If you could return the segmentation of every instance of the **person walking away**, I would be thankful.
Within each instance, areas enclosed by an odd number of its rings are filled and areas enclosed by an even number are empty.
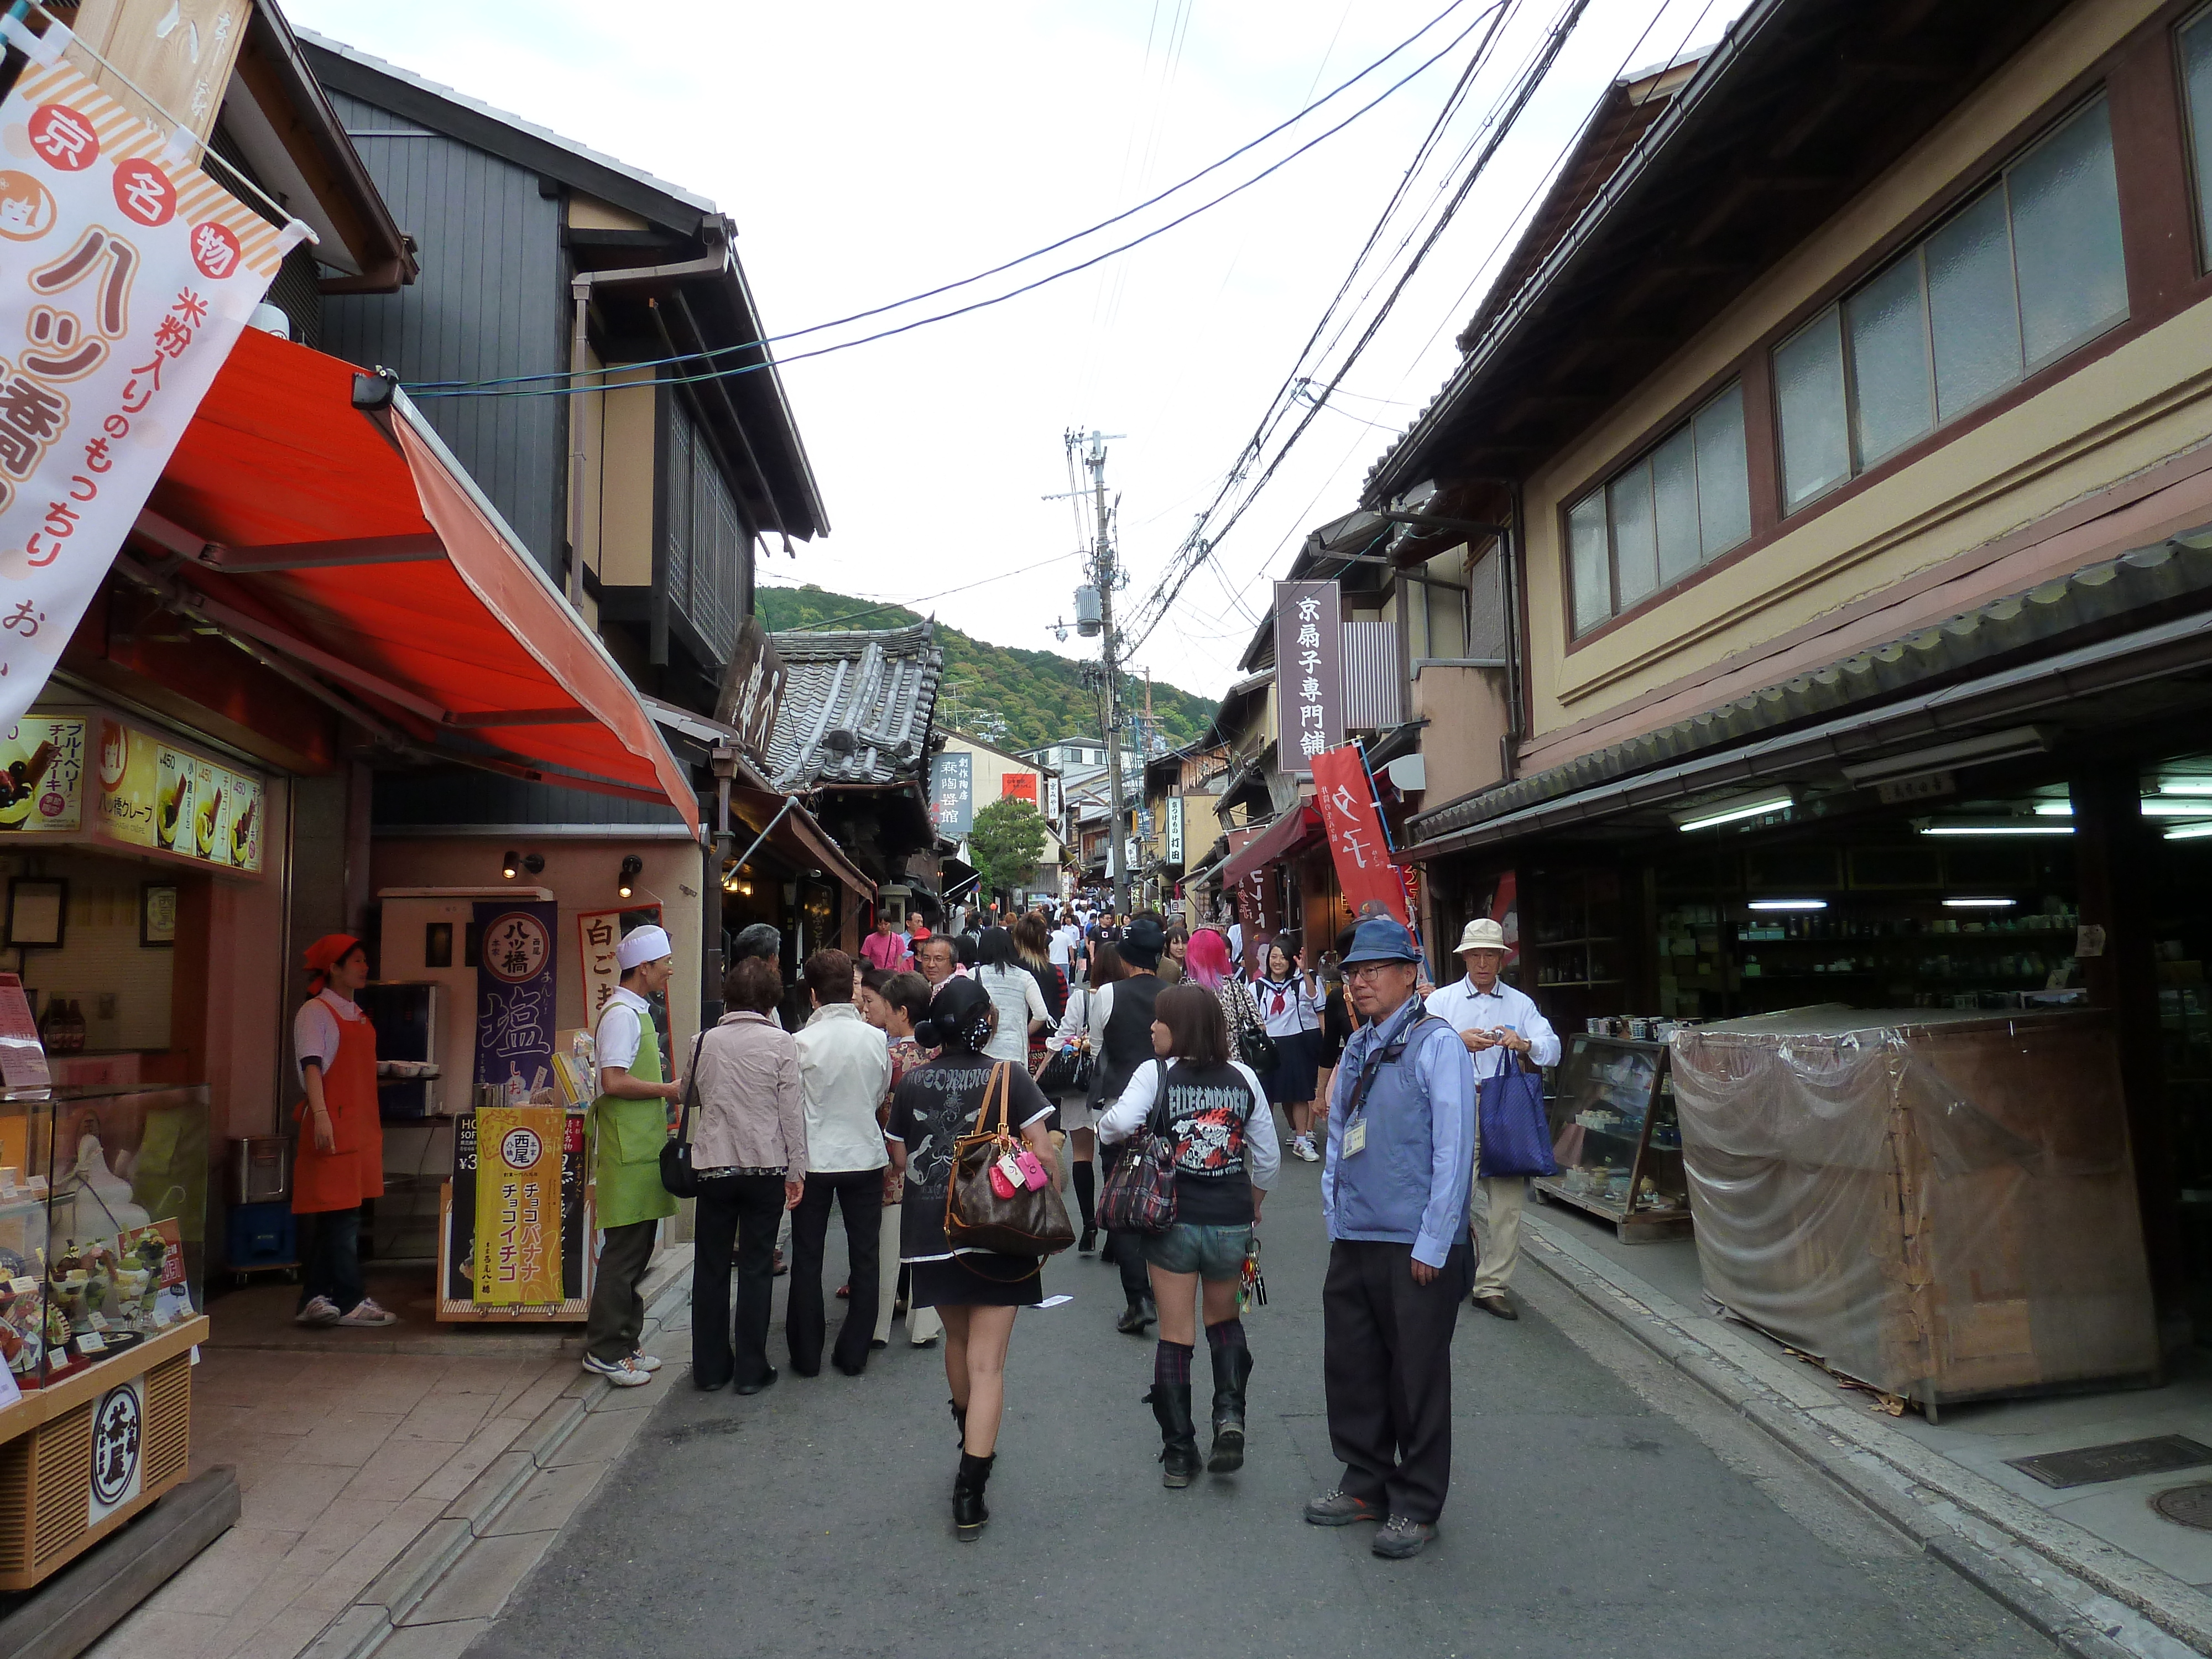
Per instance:
[[[826,1332],[823,1293],[823,1250],[832,1203],[842,1212],[849,1267],[849,1300],[830,1358],[841,1373],[857,1377],[866,1368],[874,1325],[884,1168],[890,1161],[878,1114],[890,1083],[891,1064],[883,1036],[866,1022],[852,999],[853,961],[841,950],[820,950],[809,956],[802,973],[814,1010],[794,1039],[804,1103],[807,1148],[804,1194],[793,1214],[792,1268],[787,1301],[786,1336],[793,1370],[802,1377],[818,1375]]]
[[[775,1243],[783,1218],[800,1200],[809,1170],[803,1090],[795,1041],[773,1018],[785,990],[773,961],[750,957],[734,963],[725,976],[723,997],[727,1012],[698,1045],[692,1147],[698,1186],[692,1297],[692,1379],[704,1391],[731,1384],[740,1396],[757,1394],[778,1380],[768,1356]],[[729,1294],[733,1258],[738,1284],[733,1315]]]
[[[1251,988],[1266,1030],[1276,1045],[1279,1062],[1265,1079],[1271,1103],[1281,1107],[1292,1137],[1291,1150],[1299,1158],[1311,1163],[1319,1158],[1310,1135],[1320,1043],[1321,1021],[1317,984],[1304,968],[1297,936],[1285,933],[1269,942],[1264,949],[1264,972]]]
[[[901,1262],[901,1236],[906,1183],[895,1159],[884,1172],[878,1300],[872,1348],[887,1348],[892,1319],[903,1304],[908,1316],[909,1345],[919,1347],[933,1346],[942,1333],[943,1325],[933,1310],[913,1306],[908,1300],[908,1270]],[[869,975],[872,982],[860,1000],[865,1018],[884,1033],[892,1075],[879,1118],[886,1131],[897,1085],[907,1073],[928,1058],[914,1038],[914,1027],[927,1017],[931,988],[920,975],[912,973]]]
[[[1094,1112],[1118,1099],[1138,1069],[1153,1059],[1152,1036],[1155,1001],[1162,988],[1154,970],[1164,941],[1164,932],[1155,917],[1139,915],[1118,943],[1100,945],[1117,951],[1127,970],[1125,977],[1102,988],[1092,1001],[1089,1030],[1097,1066],[1089,1102]],[[1109,1231],[1109,1255],[1119,1271],[1126,1308],[1115,1324],[1117,1332],[1139,1336],[1152,1322],[1149,1280],[1139,1234]],[[1120,1158],[1118,1151],[1107,1156],[1108,1175]]]
[[[1053,965],[1060,969],[1071,984],[1079,976],[1079,956],[1082,941],[1080,929],[1074,925],[1070,913],[1062,910],[1051,931],[1048,949],[1048,959]]]
[[[1096,1246],[1097,1152],[1096,1124],[1099,1115],[1090,1091],[1082,1095],[1066,1094],[1055,1099],[1059,1125],[1066,1136],[1072,1168],[1069,1172],[1079,1205],[1081,1228],[1078,1254],[1089,1255]],[[1071,992],[1062,1019],[1048,1041],[1048,1054],[1076,1045],[1091,1048],[1091,1018],[1092,1005],[1103,988],[1127,977],[1127,970],[1118,952],[1111,946],[1100,946],[1089,983]]]
[[[1010,930],[1019,961],[1036,979],[1046,1006],[1048,1029],[1063,1017],[1071,984],[1066,972],[1050,956],[1051,940],[1042,914],[1032,911],[1018,917]],[[1031,1062],[1036,1060],[1042,1033],[1031,1046]]]
[[[665,1103],[682,1099],[681,1079],[665,1079],[661,1049],[648,999],[664,990],[674,973],[672,946],[665,930],[648,924],[626,934],[617,947],[621,981],[601,1010],[594,1036],[601,1090],[591,1109],[597,1220],[602,1240],[593,1291],[588,1311],[582,1369],[623,1388],[645,1384],[660,1363],[639,1351],[646,1309],[637,1288],[651,1260],[660,1218],[676,1213],[676,1201],[660,1182],[659,1154],[670,1133]]]
[[[1143,1240],[1159,1322],[1152,1390],[1146,1396],[1163,1434],[1164,1486],[1187,1487],[1199,1467],[1192,1401],[1194,1299],[1200,1307],[1213,1377],[1209,1472],[1227,1474],[1243,1467],[1247,1389],[1252,1360],[1240,1314],[1243,1274],[1266,1193],[1273,1184],[1281,1161],[1273,1118],[1256,1074],[1230,1054],[1227,1024],[1216,995],[1200,986],[1163,988],[1155,1001],[1154,1064],[1140,1067],[1098,1126],[1102,1141],[1124,1142],[1152,1121],[1164,1121],[1175,1168],[1176,1221],[1163,1233]]]
[[[1468,923],[1457,946],[1466,976],[1432,993],[1426,1000],[1427,1012],[1449,1023],[1471,1056],[1477,1085],[1527,1060],[1540,1068],[1556,1066],[1561,1055],[1560,1039],[1529,996],[1498,978],[1511,954],[1498,921],[1480,917]],[[1520,1226],[1526,1196],[1526,1177],[1476,1176],[1473,1228],[1476,1246],[1476,1270],[1471,1293],[1472,1305],[1501,1319],[1516,1320],[1519,1313],[1507,1290],[1519,1253]]]
[[[888,1136],[908,1188],[902,1228],[901,1258],[912,1267],[912,1304],[934,1308],[944,1321],[950,1409],[959,1432],[961,1453],[952,1504],[956,1537],[973,1542],[989,1517],[985,1498],[1003,1411],[1005,1361],[1017,1310],[1042,1299],[1040,1261],[951,1244],[944,1220],[957,1139],[974,1127],[997,1064],[984,1051],[997,1021],[990,995],[972,979],[955,979],[937,991],[915,1037],[919,1044],[939,1050],[935,1058],[908,1072],[896,1091]],[[1021,1066],[1008,1066],[1009,1118],[1032,1154],[1049,1156],[1046,1128],[1052,1109]]]
[[[1306,1504],[1305,1521],[1323,1527],[1381,1521],[1372,1552],[1390,1559],[1414,1556],[1435,1536],[1450,1478],[1450,1345],[1469,1272],[1467,1220],[1474,1133],[1474,1087],[1471,1056],[1443,1021],[1428,1017],[1415,993],[1419,957],[1408,930],[1387,915],[1360,921],[1344,963],[1350,998],[1365,1024],[1348,1042],[1330,1104],[1321,1191],[1331,1253],[1323,1287],[1325,1392],[1332,1449],[1346,1468],[1340,1486]]]
[[[398,1318],[368,1297],[360,1262],[359,1237],[362,1203],[384,1193],[374,1028],[352,999],[370,978],[367,953],[357,937],[337,933],[319,939],[304,953],[310,994],[295,1017],[293,1030],[303,1096],[294,1114],[302,1127],[295,1153],[292,1206],[303,1236],[302,1275],[295,1323],[313,1327],[377,1328],[396,1323]]]
[[[1012,933],[994,926],[981,935],[979,946],[979,963],[973,976],[989,995],[999,1015],[989,1052],[992,1058],[1009,1060],[1027,1067],[1030,1036],[1043,1031],[1049,1014],[1043,994],[1034,975],[1021,963]]]
[[[878,913],[875,931],[861,942],[861,954],[868,966],[888,972],[901,971],[911,966],[911,954],[907,944],[896,930],[896,920],[886,908]]]

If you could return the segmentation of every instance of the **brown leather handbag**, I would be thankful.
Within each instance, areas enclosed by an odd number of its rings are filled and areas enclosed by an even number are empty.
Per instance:
[[[1049,1181],[1041,1189],[1018,1185],[1011,1197],[1000,1198],[990,1182],[991,1169],[1001,1156],[1019,1152],[1023,1142],[1009,1127],[1012,1061],[995,1063],[973,1127],[955,1142],[953,1166],[946,1194],[945,1232],[955,1249],[983,1249],[1017,1256],[1043,1257],[1071,1247],[1075,1232],[1056,1185]],[[996,1121],[990,1122],[995,1103]]]

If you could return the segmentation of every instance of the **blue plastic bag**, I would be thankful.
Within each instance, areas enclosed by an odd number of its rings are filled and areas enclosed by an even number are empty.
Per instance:
[[[1479,1131],[1478,1174],[1483,1177],[1549,1176],[1559,1174],[1545,1104],[1541,1075],[1516,1067],[1480,1082],[1478,1100]]]

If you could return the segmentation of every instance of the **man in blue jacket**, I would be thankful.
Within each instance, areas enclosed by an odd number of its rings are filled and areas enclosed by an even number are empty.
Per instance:
[[[1448,1023],[1427,1015],[1416,992],[1421,963],[1411,933],[1394,918],[1362,920],[1342,964],[1349,1000],[1365,1023],[1348,1042],[1332,1087],[1322,1200],[1332,1249],[1323,1291],[1325,1385],[1332,1449],[1346,1467],[1340,1486],[1307,1504],[1304,1519],[1319,1526],[1380,1521],[1372,1552],[1390,1559],[1415,1556],[1436,1534],[1450,1474],[1450,1344],[1471,1271],[1468,1223],[1477,1096],[1470,1056]]]

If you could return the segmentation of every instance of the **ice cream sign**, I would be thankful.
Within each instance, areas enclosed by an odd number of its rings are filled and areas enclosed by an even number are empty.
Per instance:
[[[16,721],[0,736],[0,851],[11,834],[106,842],[191,863],[256,874],[261,868],[264,782],[259,775],[179,745],[103,709],[34,712]]]

